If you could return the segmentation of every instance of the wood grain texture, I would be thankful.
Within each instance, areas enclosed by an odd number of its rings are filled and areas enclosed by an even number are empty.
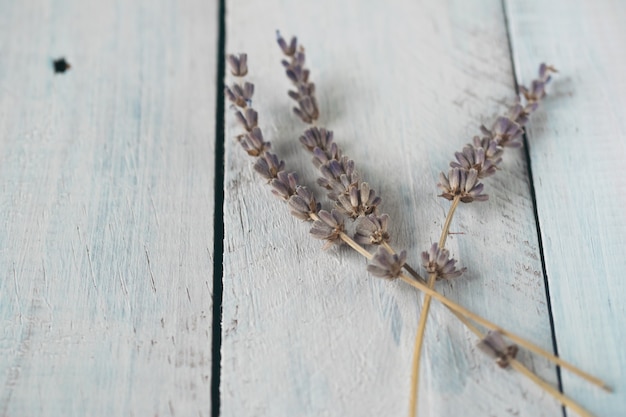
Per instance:
[[[296,139],[305,127],[290,111],[291,103],[285,94],[290,85],[280,66],[281,55],[274,41],[274,30],[298,34],[306,49],[322,112],[321,126],[330,127],[346,153],[354,158],[364,178],[384,196],[382,211],[391,214],[395,246],[408,249],[410,262],[417,264],[420,252],[438,240],[448,202],[437,197],[437,177],[455,153],[477,133],[480,123],[489,123],[514,100],[514,84],[502,5],[497,1],[464,2],[348,1],[338,4],[333,1],[303,2],[274,0],[251,2],[227,1],[227,52],[249,52],[250,80],[256,83],[254,102],[265,135],[277,153],[315,190],[316,173]],[[369,277],[363,259],[344,247],[321,252],[321,243],[308,237],[308,226],[288,216],[286,208],[253,173],[250,160],[232,139],[240,131],[229,116],[226,130],[225,235],[221,405],[223,416],[286,416],[403,415],[407,412],[411,354],[421,299],[410,287]],[[461,206],[453,224],[449,247],[469,271],[464,278],[438,288],[469,308],[550,349],[552,344],[534,216],[523,150],[508,152],[501,173],[487,181],[488,203]],[[518,374],[501,370],[475,350],[475,340],[441,305],[434,304],[427,330],[421,388],[421,415],[438,416],[559,416],[561,407]],[[523,355],[521,359],[543,377],[555,384],[555,370],[543,361]]]
[[[61,1],[2,1],[0,20],[0,210],[0,416],[124,416],[183,415],[206,416],[210,414],[213,182],[217,5],[209,1],[136,1],[120,2],[69,0]],[[73,67],[68,73],[54,75],[51,60],[64,55]]]
[[[582,1],[528,1],[508,4],[514,58],[520,81],[528,82],[537,58],[549,61],[560,70],[544,108],[529,128],[528,134],[538,211],[544,247],[554,321],[559,353],[581,367],[606,380],[616,391],[611,395],[592,388],[580,380],[564,373],[564,391],[599,416],[623,416],[626,409],[626,329],[624,325],[626,286],[623,275],[626,264],[626,246],[623,242],[626,231],[624,208],[626,188],[626,120],[623,115],[626,104],[626,26],[626,3],[617,1],[586,2]]]

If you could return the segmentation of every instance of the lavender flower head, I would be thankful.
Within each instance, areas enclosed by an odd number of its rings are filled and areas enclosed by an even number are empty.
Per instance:
[[[351,187],[346,195],[345,193],[337,196],[338,202],[336,207],[339,211],[353,219],[370,214],[375,212],[382,199],[376,195],[375,191],[369,187],[368,183],[362,182],[355,187]]]
[[[319,118],[319,109],[315,94],[315,84],[309,81],[309,77],[310,71],[304,66],[306,57],[303,46],[298,46],[297,40],[294,36],[288,44],[277,30],[277,42],[283,53],[289,60],[282,61],[287,77],[291,80],[297,91],[289,91],[288,95],[298,103],[298,107],[293,108],[294,113],[306,123],[311,124]]]
[[[388,226],[389,217],[386,213],[379,216],[375,214],[371,214],[361,218],[358,222],[356,228],[356,232],[354,236],[355,241],[360,244],[371,244],[378,245],[390,241],[390,235],[387,230]]]
[[[407,255],[406,251],[403,251],[399,254],[392,254],[380,247],[370,262],[367,268],[369,272],[378,277],[389,279],[395,279],[401,274],[403,266],[406,261]]]
[[[319,167],[319,171],[324,176],[317,179],[317,184],[329,190],[328,197],[332,200],[337,201],[339,195],[343,194],[348,195],[351,188],[358,187],[361,178],[359,173],[354,169],[354,161],[344,156],[338,160],[330,160]]]
[[[240,136],[240,143],[244,150],[251,156],[257,157],[262,155],[271,148],[271,144],[269,142],[265,142],[263,136],[261,129],[255,126],[249,133],[244,134]]]
[[[447,177],[443,172],[440,175],[440,182],[438,186],[443,192],[440,196],[449,200],[453,200],[456,196],[460,196],[460,201],[466,203],[474,201],[484,201],[488,199],[488,195],[482,194],[483,184],[478,181],[478,171],[472,168],[468,171],[461,168],[451,168]]]
[[[254,109],[250,107],[246,107],[244,111],[242,112],[233,107],[235,116],[236,119],[239,123],[247,132],[251,132],[254,128],[258,126],[258,113]]]
[[[257,160],[253,167],[255,171],[269,182],[277,177],[279,172],[284,170],[285,165],[283,160],[279,160],[278,156],[269,152],[264,152]]]
[[[226,96],[232,103],[238,107],[243,108],[251,105],[251,100],[254,93],[254,84],[246,82],[242,86],[236,83],[235,83],[230,87],[226,86],[224,91]]]
[[[558,72],[553,66],[542,63],[539,67],[539,78],[532,81],[530,87],[521,86],[519,87],[520,93],[525,102],[524,104],[520,103],[516,104],[511,110],[510,114],[510,118],[522,126],[525,125],[528,120],[530,115],[538,108],[540,102],[546,95],[545,89],[546,85],[550,82],[551,78],[550,74]]]
[[[341,151],[337,144],[333,140],[333,132],[322,128],[313,127],[306,130],[304,133],[299,139],[303,146],[314,155],[313,162],[316,168],[317,168],[331,160],[340,160],[342,155]]]
[[[304,186],[298,186],[294,195],[291,196],[288,201],[288,206],[292,215],[297,218],[307,221],[313,221],[312,216],[320,212],[321,208],[321,204],[317,202],[313,194]]]
[[[484,125],[480,127],[482,132],[488,139],[496,141],[497,146],[517,148],[521,146],[521,140],[523,133],[523,129],[519,124],[507,117],[500,116],[494,123],[491,129],[487,129]]]
[[[544,63],[542,63],[539,68],[539,79],[533,80],[531,84],[530,88],[520,86],[520,92],[524,97],[528,103],[536,103],[546,96],[545,87],[551,79],[550,73],[558,72],[553,66],[547,65]]]
[[[238,77],[242,77],[246,75],[248,71],[247,62],[247,54],[242,53],[238,56],[234,55],[228,55],[227,60],[231,70],[232,75]]]
[[[291,196],[295,195],[298,187],[298,175],[294,172],[288,173],[284,171],[277,172],[277,177],[269,182],[272,188],[272,193],[278,197],[282,199],[287,201]]]
[[[422,263],[426,270],[431,274],[436,274],[436,279],[449,279],[459,277],[462,273],[466,271],[466,267],[458,270],[455,265],[457,261],[449,256],[449,251],[445,249],[439,248],[438,243],[433,243],[429,251],[422,252]]]
[[[461,168],[467,171],[474,168],[478,173],[478,178],[484,178],[495,174],[498,165],[502,160],[501,156],[503,152],[502,147],[498,146],[496,141],[487,139],[484,143],[477,135],[474,139],[475,145],[468,144],[461,152],[455,152],[456,161],[451,162],[450,165],[453,168]]]
[[[505,368],[509,366],[511,360],[515,358],[519,348],[515,345],[507,345],[506,342],[500,333],[496,331],[489,331],[485,337],[478,343],[477,347],[484,353],[494,359],[501,368]]]
[[[279,46],[285,55],[290,57],[294,55],[296,51],[297,47],[297,39],[296,37],[292,37],[288,45],[287,43],[282,37],[279,31],[277,30],[276,29],[276,34],[277,42]]]
[[[340,236],[345,230],[344,220],[342,215],[337,210],[333,210],[330,212],[324,210],[320,210],[318,214],[319,219],[314,221],[312,228],[310,230],[311,235],[315,238],[325,240],[327,241],[326,245],[322,248],[326,249],[334,243],[341,243]]]

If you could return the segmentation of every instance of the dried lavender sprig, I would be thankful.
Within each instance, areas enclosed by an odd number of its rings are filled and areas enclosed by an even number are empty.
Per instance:
[[[574,411],[582,417],[593,417],[591,413],[578,404],[573,400],[562,393],[557,389],[537,376],[537,375],[524,366],[524,365],[514,358],[509,358],[509,366],[529,379],[551,395],[563,405]],[[457,312],[450,310],[465,326],[481,340],[483,340],[487,335],[482,333],[478,328]]]
[[[539,102],[545,95],[545,86],[550,80],[550,73],[556,71],[553,67],[541,64],[539,70],[539,79],[532,82],[531,90],[521,88],[525,101],[524,105],[520,100],[510,111],[510,117],[499,116],[490,130],[481,125],[481,130],[485,137],[474,137],[474,143],[466,146],[461,153],[455,153],[456,160],[450,163],[451,168],[447,177],[442,171],[438,187],[444,192],[439,196],[453,201],[447,216],[438,246],[438,250],[443,250],[445,242],[449,232],[449,227],[455,210],[459,202],[468,203],[475,201],[484,201],[488,199],[487,195],[482,193],[484,185],[477,180],[494,174],[502,160],[501,156],[505,147],[521,147],[521,138],[523,134],[523,125],[528,119],[529,115],[537,109]],[[410,415],[415,416],[417,400],[421,349],[431,301],[430,297],[426,296],[423,304],[414,347],[412,378]],[[428,287],[432,289],[439,275],[435,270],[429,273]]]
[[[424,283],[424,279],[420,277],[416,279],[400,272],[397,278],[419,290],[428,296],[438,300],[453,312],[467,328],[481,338],[484,336],[467,320],[470,320],[487,328],[487,329],[500,332],[504,336],[521,346],[547,359],[553,363],[569,370],[592,383],[609,392],[612,390],[602,381],[583,371],[566,361],[519,336],[500,327],[486,319],[468,310],[447,298]],[[373,260],[375,256],[366,250],[343,232],[340,237],[346,244],[365,257],[369,260]],[[380,247],[378,251],[384,251]]]

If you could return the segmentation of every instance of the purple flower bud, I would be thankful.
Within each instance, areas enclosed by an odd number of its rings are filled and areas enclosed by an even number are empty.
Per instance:
[[[231,72],[234,76],[241,77],[245,76],[248,72],[247,61],[247,54],[243,53],[238,56],[234,55],[228,55],[227,60],[230,67]]]
[[[269,181],[277,177],[278,173],[284,169],[284,162],[278,159],[276,155],[269,152],[264,152],[257,160],[253,167],[258,174]]]
[[[293,56],[296,51],[297,45],[297,39],[296,37],[292,37],[288,45],[287,43],[278,30],[277,29],[276,34],[277,42],[283,53],[287,56]]]
[[[324,247],[324,249],[328,248],[333,243],[340,243],[340,236],[345,230],[344,220],[341,214],[336,210],[329,211],[321,210],[317,213],[320,220],[315,220],[311,229],[310,230],[311,235],[315,238],[325,240],[328,242]]]
[[[395,279],[401,274],[402,268],[406,261],[407,256],[406,251],[403,251],[399,254],[391,254],[386,250],[381,247],[380,246],[373,258],[370,262],[367,268],[369,272],[378,277],[389,279]]]
[[[357,224],[354,239],[358,244],[371,244],[378,245],[382,243],[387,242],[391,239],[387,229],[389,217],[386,213],[379,216],[371,214],[360,219]]]
[[[485,337],[478,343],[477,347],[484,353],[494,359],[501,368],[505,368],[509,366],[511,360],[515,358],[519,348],[515,345],[507,345],[506,342],[500,333],[496,331],[489,331]]]
[[[439,248],[438,244],[434,242],[429,251],[422,252],[422,264],[430,274],[436,274],[436,279],[449,279],[459,277],[467,268],[463,268],[458,271],[455,266],[457,261],[449,257],[449,252],[445,249]]]
[[[296,189],[296,194],[291,196],[288,201],[288,206],[292,215],[300,219],[307,221],[311,221],[311,214],[317,214],[321,208],[321,204],[316,201],[313,195],[306,187],[298,186]]]
[[[451,168],[447,177],[443,172],[440,174],[438,186],[443,192],[440,196],[449,200],[453,200],[456,196],[460,196],[460,201],[466,203],[474,201],[484,201],[488,199],[488,195],[482,194],[483,184],[478,182],[478,171],[472,168],[468,171],[463,168]]]

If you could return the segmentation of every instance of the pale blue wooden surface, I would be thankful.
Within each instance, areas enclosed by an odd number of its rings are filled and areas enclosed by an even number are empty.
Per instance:
[[[210,416],[212,273],[213,182],[217,7],[210,1],[4,1],[0,1],[0,417],[64,416]],[[53,74],[52,59],[65,55],[73,69],[63,74]]]
[[[166,1],[20,1],[0,0],[0,416],[150,416],[211,414],[211,326],[222,318],[211,316],[213,276],[213,225],[217,82],[218,2],[210,0]],[[530,80],[542,60],[561,69],[541,110],[528,125],[531,161],[559,354],[582,368],[607,380],[617,392],[608,395],[563,372],[564,391],[599,417],[626,416],[625,256],[626,216],[623,212],[626,150],[626,1],[505,1],[507,22],[501,1],[314,1],[269,0],[261,2],[228,0],[226,22],[228,51],[248,51],[261,123],[275,150],[313,186],[315,174],[296,139],[304,126],[291,116],[273,30],[299,34],[307,50],[322,109],[322,122],[336,131],[339,144],[356,160],[366,179],[383,194],[397,244],[410,250],[412,264],[438,235],[447,203],[436,197],[437,174],[483,123],[489,123],[514,98],[514,73],[522,84]],[[226,141],[224,284],[221,403],[223,416],[342,415],[404,415],[407,408],[409,367],[420,298],[409,288],[376,280],[366,273],[364,261],[347,250],[324,253],[253,174],[249,161],[230,139],[236,128],[227,122]],[[453,222],[450,248],[469,269],[466,279],[439,289],[472,309],[550,349],[552,341],[531,192],[524,151],[508,152],[501,174],[486,181],[490,202],[461,209]],[[427,333],[422,379],[421,415],[560,416],[559,404],[517,374],[502,371],[472,349],[476,340],[439,305],[434,305]],[[556,386],[555,368],[523,354],[521,360]],[[53,75],[50,60],[64,55],[74,67],[67,74]],[[511,35],[513,66],[506,31]]]
[[[530,124],[528,132],[532,168],[559,354],[607,381],[616,391],[611,395],[590,387],[579,379],[563,373],[564,391],[599,416],[626,416],[626,263],[626,210],[626,19],[626,1],[507,1],[516,72],[520,81],[527,82],[538,59],[549,61],[560,70],[551,89],[551,94],[536,121]]]

